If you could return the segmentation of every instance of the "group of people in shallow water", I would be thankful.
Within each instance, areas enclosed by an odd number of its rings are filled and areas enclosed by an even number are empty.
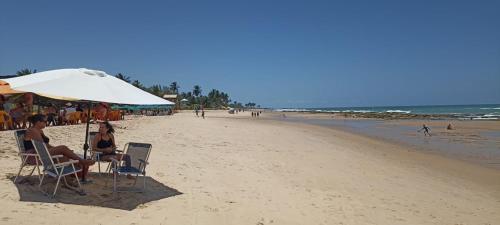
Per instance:
[[[70,159],[79,161],[78,165],[82,170],[85,176],[88,172],[88,168],[95,163],[95,160],[81,158],[65,145],[61,145],[55,146],[50,144],[50,138],[45,135],[43,131],[47,123],[47,117],[42,114],[37,114],[29,118],[33,125],[27,129],[24,139],[24,145],[27,153],[35,153],[35,150],[31,140],[34,140],[44,142],[48,150],[51,155],[61,155],[64,157],[58,161],[61,162],[67,161]],[[94,140],[92,140],[92,151],[99,152],[101,153],[101,160],[105,161],[109,161],[113,158],[119,161],[124,160],[126,166],[131,167],[131,161],[129,156],[125,154],[120,154],[116,152],[116,148],[113,125],[106,121],[99,124],[99,134],[95,136]]]

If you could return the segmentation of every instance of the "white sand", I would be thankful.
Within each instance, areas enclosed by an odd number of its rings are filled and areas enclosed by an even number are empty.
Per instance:
[[[26,182],[17,186],[8,178],[17,172],[19,161],[12,131],[0,132],[0,168],[4,175],[0,181],[0,224],[500,224],[500,172],[432,155],[427,155],[402,147],[326,128],[250,118],[249,114],[228,115],[224,112],[207,112],[207,119],[197,118],[190,113],[182,113],[167,117],[130,117],[125,121],[117,122],[117,142],[121,147],[126,141],[147,142],[153,144],[148,173],[149,190],[144,194],[126,193],[112,194],[111,177],[90,175],[94,183],[84,186],[89,195],[82,197],[63,187],[54,201],[38,192],[37,186]],[[76,149],[82,148],[84,125],[46,128],[46,133],[51,139],[51,144],[64,144]],[[45,188],[53,188],[53,183],[49,181]],[[37,182],[33,176],[30,181]]]

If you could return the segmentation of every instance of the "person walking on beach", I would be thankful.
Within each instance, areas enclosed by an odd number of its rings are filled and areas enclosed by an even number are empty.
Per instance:
[[[424,124],[423,123],[423,127],[417,132],[423,131],[421,130],[424,130],[424,135],[426,136],[428,136],[426,135],[431,136],[430,132],[430,128],[428,127]]]
[[[201,110],[201,115],[204,120],[205,118],[205,112],[203,108]]]

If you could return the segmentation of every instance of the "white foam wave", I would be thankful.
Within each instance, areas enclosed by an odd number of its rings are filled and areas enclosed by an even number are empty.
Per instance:
[[[283,109],[277,109],[274,111],[281,112],[307,112],[311,110],[303,109],[293,109],[285,108]]]
[[[403,113],[407,114],[411,113],[411,111],[397,110],[388,110],[385,112],[390,113]]]
[[[375,111],[365,110],[345,110],[341,112],[347,112],[362,113],[368,113],[373,112]]]
[[[497,108],[479,108],[482,110],[493,110],[491,109],[495,110],[499,110],[500,108],[500,107],[495,107]]]
[[[475,120],[497,120],[500,118],[496,117],[475,117],[471,119]]]
[[[321,112],[332,113],[336,113],[341,111],[333,110],[324,110],[318,109],[320,110],[313,110],[316,112]]]

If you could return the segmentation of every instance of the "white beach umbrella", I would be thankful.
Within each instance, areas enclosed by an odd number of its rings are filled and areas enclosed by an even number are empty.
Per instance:
[[[144,105],[174,105],[174,103],[146,92],[128,83],[113,76],[109,75],[102,71],[93,70],[81,68],[82,69],[61,69],[42,72],[32,74],[3,80],[8,83],[13,90],[33,93],[51,98],[66,100],[77,100],[123,104]]]
[[[101,102],[136,105],[174,105],[174,103],[146,92],[124,81],[100,71],[81,68],[79,69],[61,69],[42,72],[32,74],[3,80],[9,84],[12,90],[24,92],[31,92],[43,96],[56,99],[75,101],[85,101],[89,102],[88,113],[90,116],[90,102]],[[89,120],[87,120],[84,148],[84,157],[86,157],[88,148],[88,142]]]

